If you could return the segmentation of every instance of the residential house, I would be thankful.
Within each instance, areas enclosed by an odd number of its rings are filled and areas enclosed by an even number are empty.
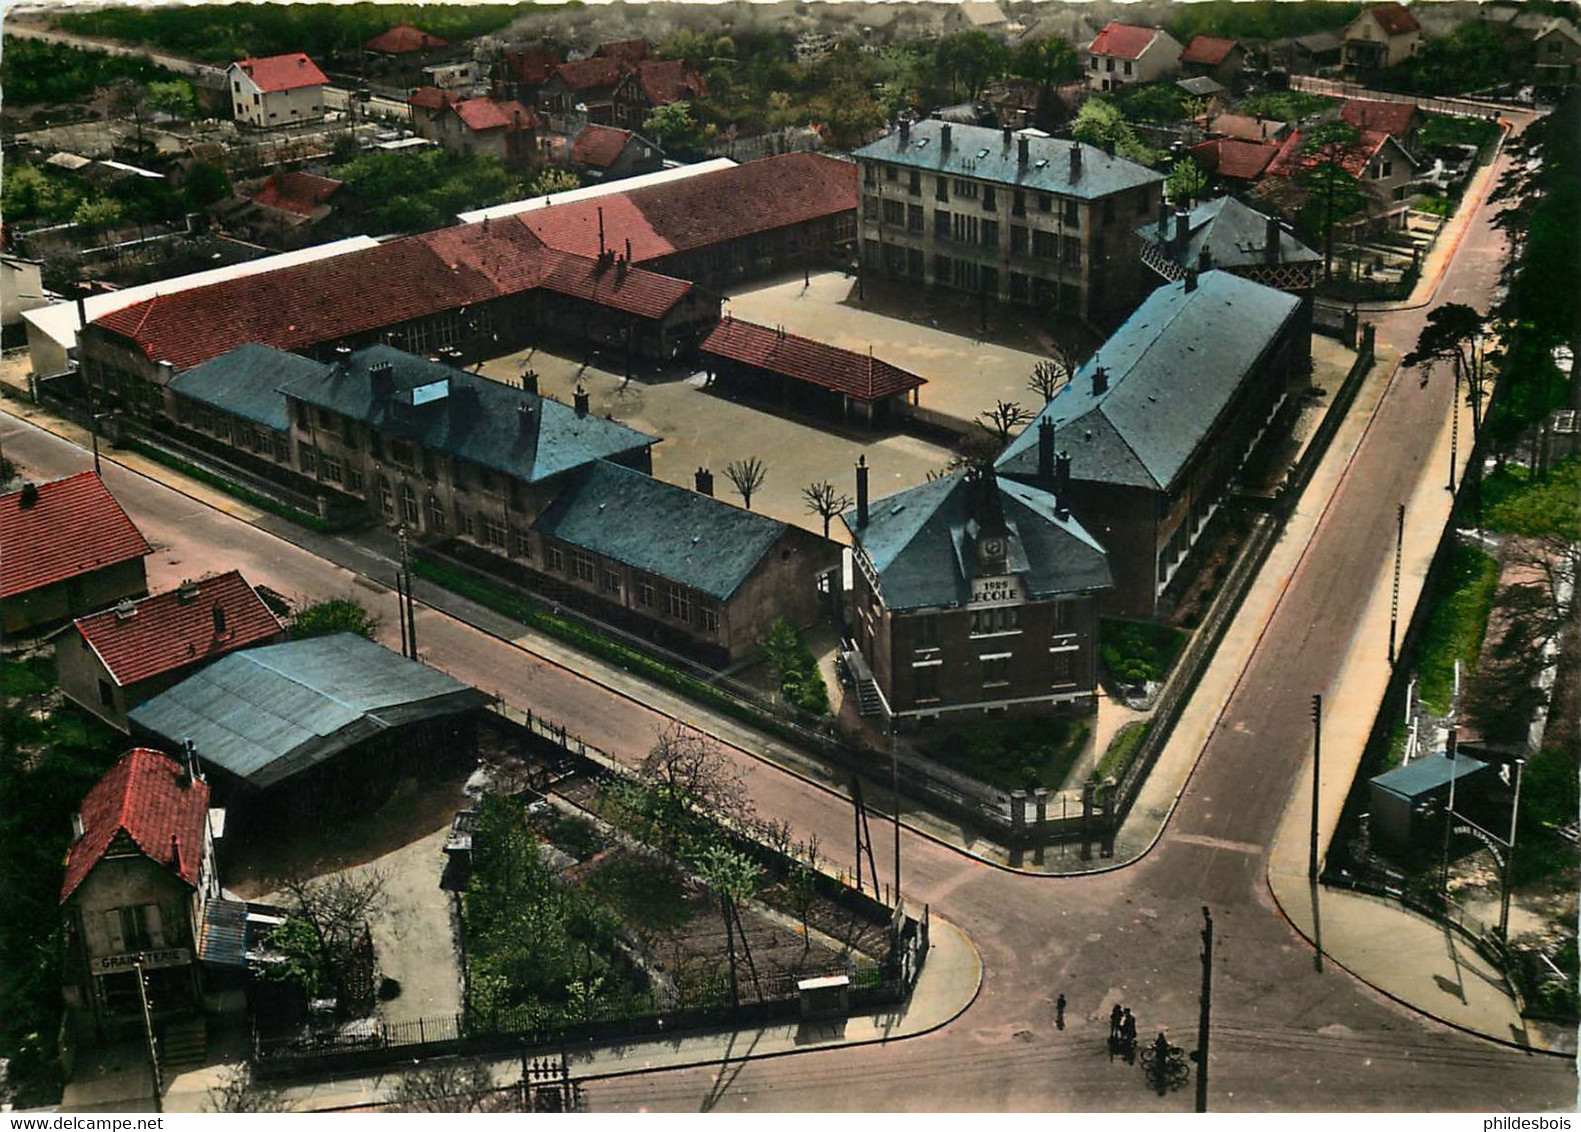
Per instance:
[[[1162,197],[1163,175],[1093,146],[1051,138],[1036,131],[1015,131],[925,121],[901,124],[897,131],[854,152],[861,171],[860,259],[864,272],[940,287],[1085,319],[1099,326],[1116,324],[1140,298],[1141,274],[1135,258],[1134,231],[1139,217],[1153,216]]]
[[[1581,34],[1570,20],[1555,17],[1537,31],[1533,38],[1533,60],[1532,79],[1541,87],[1557,87],[1572,84],[1576,79],[1578,67],[1581,63]]]
[[[577,137],[571,151],[571,163],[585,183],[596,183],[656,172],[663,168],[663,153],[656,144],[631,131],[589,124]]]
[[[221,898],[211,826],[209,785],[188,766],[158,751],[140,747],[126,752],[87,793],[73,822],[74,837],[66,857],[60,900],[64,944],[61,974],[64,997],[73,1026],[92,1026],[102,1040],[143,1037],[149,1024],[168,1038],[168,1027],[202,1012],[204,1001],[204,926],[209,904]]]
[[[453,62],[430,64],[421,69],[422,83],[444,90],[470,92],[483,81],[483,71],[479,64],[471,59]]]
[[[1287,123],[1226,112],[1214,115],[1209,122],[1208,130],[1209,134],[1245,142],[1264,143],[1277,143],[1282,140],[1289,128]]]
[[[462,100],[462,96],[453,91],[443,90],[435,86],[424,85],[414,89],[408,98],[409,111],[414,132],[417,136],[438,142],[439,138],[437,120],[451,107]]]
[[[725,394],[847,423],[853,420],[870,427],[892,423],[896,416],[903,415],[908,401],[915,405],[918,390],[927,380],[872,356],[855,353],[789,333],[727,316],[718,323],[698,347],[710,383],[716,380]]]
[[[1414,102],[1358,99],[1347,99],[1340,106],[1340,119],[1361,133],[1382,132],[1390,135],[1404,148],[1410,150],[1412,135],[1422,122],[1422,116]]]
[[[1105,612],[1134,617],[1164,615],[1171,609],[1176,582],[1239,468],[1272,428],[1283,430],[1289,415],[1279,413],[1303,373],[1299,360],[1309,356],[1296,297],[1215,269],[1159,287],[1075,374],[995,462],[1000,475],[1036,485],[1064,478],[1050,468],[1050,450],[1069,459],[1068,505],[1075,518],[1107,552],[1116,588],[1105,600]],[[1044,440],[1044,422],[1054,425],[1052,440]]]
[[[1087,82],[1090,90],[1107,91],[1124,85],[1153,82],[1172,76],[1178,72],[1183,48],[1179,42],[1161,28],[1131,25],[1112,20],[1087,46]]]
[[[960,2],[949,5],[943,20],[943,34],[947,36],[967,32],[983,32],[996,37],[1002,37],[1011,30],[1010,23],[1002,9],[991,0],[960,0]]]
[[[1190,147],[1187,152],[1209,176],[1210,180],[1228,191],[1247,188],[1262,177],[1268,165],[1279,152],[1279,145],[1242,141],[1231,138],[1216,138]]]
[[[517,102],[499,102],[486,98],[457,100],[432,113],[423,136],[429,136],[448,151],[468,156],[484,156],[493,158],[509,168],[524,172],[537,162],[539,119],[533,110]]]
[[[227,72],[234,118],[240,124],[261,128],[276,128],[322,119],[324,115],[323,88],[329,81],[315,63],[304,54],[295,53],[261,58],[246,58],[231,65]]]
[[[495,72],[496,94],[503,98],[514,100],[530,106],[538,106],[540,89],[561,61],[557,52],[547,48],[505,49]]]
[[[1423,39],[1420,24],[1407,7],[1398,3],[1386,3],[1370,7],[1354,18],[1341,33],[1343,66],[1350,71],[1374,71],[1397,65],[1413,55],[1420,49]]]
[[[52,298],[44,289],[41,276],[41,261],[8,254],[0,254],[0,332],[7,347],[17,344],[25,338],[26,329],[21,313],[47,305]]]
[[[533,521],[530,552],[513,563],[533,587],[624,628],[721,666],[755,656],[772,623],[782,618],[800,628],[814,623],[822,609],[818,578],[839,568],[839,546],[804,530],[605,460],[596,460],[575,471],[552,503]],[[711,487],[710,475],[704,470],[702,487]]]
[[[450,43],[446,40],[409,24],[401,23],[394,26],[368,40],[364,47],[372,63],[374,72],[391,83],[404,87],[417,82],[425,67],[437,58],[450,53]]]
[[[1343,44],[1339,33],[1324,31],[1272,41],[1267,48],[1270,68],[1279,67],[1292,74],[1312,74],[1322,69],[1339,65]]]
[[[94,471],[85,471],[62,479],[38,484],[27,482],[18,490],[0,495],[0,625],[7,635],[44,629],[126,598],[140,597],[148,593],[144,559],[154,551]]]
[[[476,724],[488,695],[354,633],[342,633],[234,651],[195,672],[129,713],[134,733],[176,750],[187,745],[212,782],[216,800],[227,806],[227,825],[278,826],[283,814],[297,821],[324,821],[376,809],[403,779],[453,773],[476,758]]]
[[[233,571],[183,583],[179,588],[139,600],[126,600],[111,608],[76,620],[71,629],[56,640],[55,659],[62,693],[80,707],[124,733],[130,731],[126,713],[196,669],[231,651],[283,640],[284,627],[238,571]]]
[[[1335,163],[1359,183],[1370,201],[1363,216],[1344,224],[1351,231],[1373,231],[1404,225],[1409,207],[1409,188],[1418,162],[1393,136],[1381,130],[1361,130],[1356,141],[1334,152]],[[1306,192],[1298,179],[1329,159],[1322,153],[1304,151],[1302,130],[1292,131],[1267,167],[1265,179],[1257,186],[1257,196],[1286,215],[1293,215],[1306,200]]]
[[[253,238],[277,244],[303,242],[312,237],[313,229],[327,219],[332,211],[331,200],[344,185],[341,181],[302,172],[280,172],[271,175],[247,194],[251,207],[227,219],[227,228],[244,228]]]
[[[655,109],[679,102],[690,102],[707,95],[705,79],[685,60],[637,62],[618,83],[612,96],[614,124],[630,130],[640,130]]]
[[[852,537],[850,627],[855,650],[846,655],[862,714],[882,714],[889,725],[904,731],[935,724],[965,723],[1000,714],[1032,715],[1095,709],[1097,597],[1113,584],[1105,550],[1069,512],[1060,491],[997,476],[991,469],[958,472],[869,503],[867,466],[857,465],[857,504],[841,516]]]
[[[593,57],[617,60],[628,66],[635,66],[649,58],[649,46],[643,38],[604,42],[594,50]]]
[[[1188,76],[1207,77],[1227,86],[1231,84],[1244,68],[1247,55],[1245,48],[1235,39],[1197,35],[1186,46],[1179,58],[1182,73]]]
[[[616,89],[629,71],[629,65],[618,57],[594,57],[582,60],[556,64],[540,87],[538,108],[549,120],[552,127],[561,132],[575,133],[566,127],[571,123],[615,125],[614,98]]]
[[[1070,8],[1063,8],[1034,17],[1017,37],[1017,45],[1028,42],[1054,38],[1063,39],[1079,52],[1096,37],[1097,31],[1084,15]]]

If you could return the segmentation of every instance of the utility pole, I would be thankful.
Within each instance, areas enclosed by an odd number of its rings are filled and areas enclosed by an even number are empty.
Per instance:
[[[134,964],[142,1013],[145,1026],[145,1034],[150,1062],[153,1087],[153,1108],[156,1113],[162,1112],[162,1081],[158,1058],[157,1048],[142,961],[140,957]]]
[[[398,605],[397,607],[401,646],[401,654],[404,658],[410,655],[408,645],[405,612],[405,594],[403,574],[399,568],[395,580],[395,589]]]
[[[1397,505],[1397,544],[1395,553],[1389,639],[1388,658],[1392,669],[1396,659],[1396,640],[1403,545],[1403,532],[1405,505],[1402,503]]]
[[[1322,720],[1322,693],[1312,694],[1312,705],[1311,712],[1314,728],[1313,777],[1309,856],[1309,882],[1315,885],[1318,880],[1319,808],[1320,792],[1321,732]]]
[[[1202,965],[1202,983],[1199,1020],[1198,1045],[1194,1055],[1197,1065],[1196,1096],[1195,1112],[1207,1113],[1209,1033],[1211,1005],[1213,923],[1209,908],[1203,905],[1204,926],[1201,933],[1202,945],[1201,957]]]
[[[1498,927],[1498,935],[1501,941],[1508,942],[1507,933],[1517,829],[1518,810],[1520,798],[1524,759],[1517,759],[1515,763],[1514,784],[1510,829],[1504,871],[1504,882],[1502,886],[1500,917]]]
[[[1460,367],[1458,361],[1454,367],[1455,381],[1455,389],[1451,410],[1451,450],[1447,490],[1453,494],[1456,489],[1456,467],[1458,460],[1458,434],[1460,375]]]
[[[901,888],[901,798],[898,786],[898,770],[897,733],[892,719],[890,734],[893,806],[894,810],[894,906],[899,907]]]
[[[415,608],[413,598],[413,588],[407,532],[404,522],[398,529],[401,569],[404,580],[405,591],[401,613],[405,620],[405,635],[410,658],[414,660],[418,659],[418,649],[415,628]]]

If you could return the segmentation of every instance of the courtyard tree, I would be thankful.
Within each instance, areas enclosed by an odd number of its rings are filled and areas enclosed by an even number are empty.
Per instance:
[[[725,474],[742,497],[744,507],[750,511],[752,496],[762,485],[766,477],[766,466],[756,456],[732,461],[725,466]]]
[[[1312,162],[1299,179],[1308,196],[1307,204],[1303,209],[1307,227],[1321,234],[1324,242],[1324,277],[1326,282],[1332,280],[1335,229],[1338,224],[1366,207],[1369,198],[1357,177],[1350,171],[1359,157],[1360,134],[1355,127],[1337,120],[1318,127],[1302,138],[1301,150]]]
[[[1056,343],[1051,346],[1051,358],[1036,363],[1027,383],[1027,389],[1041,396],[1045,405],[1071,380],[1075,370],[1075,359],[1065,348]]]
[[[1473,436],[1480,435],[1482,401],[1486,392],[1487,368],[1482,350],[1482,339],[1487,327],[1487,318],[1468,305],[1459,303],[1445,303],[1429,312],[1415,348],[1401,359],[1401,365],[1426,370],[1439,360],[1452,362],[1457,379],[1465,384],[1468,400],[1472,408]]]
[[[1046,88],[1053,88],[1081,77],[1081,62],[1073,46],[1062,37],[1052,36],[1044,38],[1026,40],[1019,44],[1010,57],[1007,73],[1033,81]]]
[[[712,817],[731,824],[744,825],[752,818],[753,807],[736,764],[711,737],[677,722],[661,730],[639,770],[639,779],[656,804],[656,818],[664,827],[661,834],[673,851],[682,848],[705,818]]]
[[[283,947],[307,967],[314,968],[321,985],[332,986],[344,1003],[359,941],[365,936],[369,919],[381,911],[385,903],[386,873],[380,868],[346,870],[307,881],[289,880],[280,887],[288,919],[276,932],[287,932]],[[304,927],[293,927],[291,921],[295,921]]]
[[[738,938],[742,957],[746,961],[758,998],[762,1000],[762,990],[740,915],[740,907],[756,893],[762,868],[747,854],[716,842],[707,846],[695,861],[699,874],[718,899],[725,928],[732,1005],[740,1005]]]
[[[994,408],[979,415],[978,422],[997,439],[1000,451],[1008,444],[1013,432],[1033,418],[1033,414],[1018,403],[1013,401],[998,400]]]
[[[529,190],[532,195],[548,196],[577,189],[581,186],[580,178],[570,170],[553,167],[549,167],[541,171],[529,185]]]
[[[293,618],[289,636],[297,640],[329,635],[341,632],[351,632],[371,640],[379,624],[378,618],[357,602],[349,598],[335,598],[321,601],[305,607]]]
[[[702,143],[703,137],[690,104],[684,101],[677,101],[657,108],[644,120],[641,133],[666,150],[694,148]]]
[[[831,520],[853,504],[852,497],[838,491],[829,481],[820,481],[808,485],[802,489],[802,494],[807,506],[808,513],[820,516],[823,522],[823,537],[828,538]]]
[[[987,82],[1004,74],[1009,60],[1008,49],[983,31],[965,31],[939,41],[935,50],[935,68],[940,83],[954,97],[973,99]]]
[[[1206,190],[1208,183],[1207,175],[1193,157],[1185,157],[1175,165],[1166,179],[1165,184],[1166,193],[1170,202],[1179,207],[1190,208],[1194,200],[1198,199]]]
[[[198,107],[196,95],[191,84],[183,80],[177,79],[170,81],[152,81],[147,84],[147,103],[152,110],[164,113],[175,119],[188,120],[197,117]]]

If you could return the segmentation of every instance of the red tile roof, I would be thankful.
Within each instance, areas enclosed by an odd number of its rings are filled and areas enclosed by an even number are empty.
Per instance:
[[[1249,180],[1254,180],[1261,176],[1270,162],[1279,151],[1279,145],[1243,141],[1228,138],[1212,140],[1190,147],[1189,152],[1205,170],[1222,177]]]
[[[1286,122],[1227,113],[1222,113],[1212,118],[1209,128],[1211,132],[1240,140],[1257,142],[1278,140],[1286,128]]]
[[[516,101],[496,102],[485,97],[455,102],[452,107],[467,128],[475,133],[496,129],[519,130],[532,130],[538,128],[539,122],[535,112]]]
[[[1130,25],[1112,20],[1093,40],[1087,49],[1090,54],[1104,55],[1127,59],[1135,59],[1141,54],[1159,33],[1158,28]]]
[[[37,499],[28,507],[22,507],[23,490],[0,496],[0,599],[9,598],[152,553],[150,545],[96,475],[89,470],[63,479],[37,485]]]
[[[867,355],[860,354],[728,316],[716,325],[699,347],[704,353],[750,365],[869,402],[914,389],[925,383],[924,378]]]
[[[68,848],[61,893],[62,903],[69,898],[122,832],[150,859],[174,873],[189,885],[196,886],[203,857],[210,790],[200,778],[183,785],[184,771],[176,761],[154,749],[136,748],[129,751],[94,785],[83,799],[80,810],[84,833]]]
[[[257,204],[309,217],[343,186],[341,181],[300,172],[284,172],[271,175],[251,199]]]
[[[633,263],[638,263],[856,209],[857,195],[856,166],[817,154],[799,153],[766,158],[725,170],[525,212],[516,217],[550,246],[585,256],[596,256],[599,248],[599,209],[603,214],[606,247],[621,251],[629,239]]]
[[[518,82],[532,86],[541,85],[560,61],[557,55],[550,51],[526,49],[505,52],[504,58],[507,66]]]
[[[636,78],[646,100],[653,106],[669,105],[674,102],[707,96],[707,88],[703,78],[684,60],[646,61],[637,65]]]
[[[544,272],[539,283],[540,288],[655,320],[667,313],[693,289],[691,283],[637,268],[610,265],[600,268],[596,260],[562,253],[547,252]]]
[[[622,59],[596,57],[578,61],[556,64],[552,73],[557,76],[573,91],[582,91],[613,88],[629,69]]]
[[[369,51],[387,54],[407,54],[431,50],[449,46],[448,41],[405,23],[394,26],[367,41],[365,47]]]
[[[1420,25],[1408,9],[1396,2],[1372,7],[1370,12],[1383,30],[1390,35],[1402,34],[1420,30]]]
[[[646,59],[648,54],[648,46],[645,40],[639,38],[605,43],[595,50],[594,57],[618,59],[629,64],[635,64]]]
[[[1199,35],[1193,38],[1182,53],[1181,62],[1217,66],[1223,63],[1238,44],[1237,40]]]
[[[596,125],[589,125],[576,137],[571,156],[572,163],[608,170],[618,159],[633,135],[631,131]]]
[[[455,226],[391,241],[377,247],[149,299],[99,318],[93,325],[130,339],[151,361],[167,360],[183,370],[248,342],[296,350],[542,286],[559,291],[576,272],[592,275],[592,262],[575,264],[558,249],[548,249],[528,227],[513,222]],[[633,270],[620,288],[585,287],[594,301],[651,318],[657,296],[684,295],[691,284]]]
[[[1266,169],[1267,175],[1288,178],[1316,167],[1322,159],[1320,154],[1302,152],[1302,131],[1292,131]],[[1348,147],[1341,157],[1340,164],[1352,177],[1361,177],[1376,154],[1389,139],[1389,135],[1382,131],[1362,130],[1355,145]]]
[[[409,104],[414,107],[431,111],[438,111],[462,101],[460,94],[431,86],[420,86],[413,91],[408,100]]]
[[[302,52],[262,58],[245,58],[235,64],[264,92],[277,92],[328,83],[327,78],[312,60]]]
[[[118,686],[126,687],[177,668],[218,657],[230,651],[260,644],[282,631],[282,626],[247,581],[235,570],[138,601],[129,617],[112,608],[77,620],[74,626],[99,657]],[[224,633],[216,632],[214,608],[223,610]]]
[[[1359,130],[1370,130],[1381,131],[1397,137],[1408,136],[1416,111],[1414,103],[1353,99],[1343,102],[1341,109],[1341,119]]]

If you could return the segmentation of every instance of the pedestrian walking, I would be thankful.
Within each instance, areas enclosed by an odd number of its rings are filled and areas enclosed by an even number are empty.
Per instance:
[[[1055,1016],[1056,1026],[1058,1030],[1063,1031],[1065,1027],[1065,1019],[1066,999],[1062,992],[1057,998],[1055,1005]]]
[[[1128,1065],[1134,1061],[1136,1044],[1136,1035],[1137,1031],[1135,1019],[1128,1007],[1123,1012],[1121,1027],[1121,1040]]]
[[[1119,1039],[1123,1017],[1123,1007],[1116,1002],[1111,1011],[1110,1018],[1110,1036],[1111,1042]]]

